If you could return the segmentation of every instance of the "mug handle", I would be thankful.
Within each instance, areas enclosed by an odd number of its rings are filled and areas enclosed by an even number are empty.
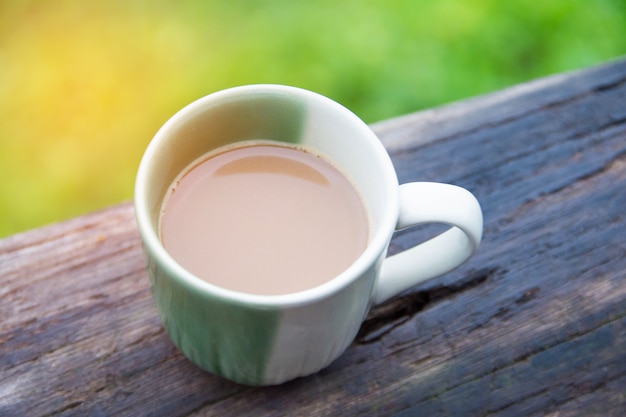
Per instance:
[[[396,230],[401,230],[408,227],[426,223],[444,223],[453,226],[446,231],[428,240],[402,252],[384,259],[382,270],[374,290],[373,303],[380,304],[395,295],[417,284],[446,273],[458,267],[472,256],[479,246],[482,237],[483,219],[481,208],[475,196],[465,189],[454,185],[428,182],[414,182],[400,185],[399,190],[400,199],[399,214]]]

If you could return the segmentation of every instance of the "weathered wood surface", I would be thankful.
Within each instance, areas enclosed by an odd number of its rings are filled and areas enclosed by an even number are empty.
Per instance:
[[[580,72],[547,78],[482,97],[380,123],[373,126],[390,151],[401,181],[428,180],[454,183],[472,190],[481,202],[485,218],[484,241],[477,255],[460,269],[418,287],[373,310],[353,345],[331,366],[318,374],[275,387],[257,388],[239,386],[199,370],[178,353],[161,328],[151,301],[130,203],[0,240],[0,416],[104,415],[131,416],[293,416],[297,415],[500,416],[626,416],[626,61],[622,60]],[[389,251],[393,253],[416,242],[433,230],[419,229],[396,234]]]

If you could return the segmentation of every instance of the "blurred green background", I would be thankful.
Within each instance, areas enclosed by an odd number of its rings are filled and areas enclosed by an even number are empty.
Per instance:
[[[352,109],[369,123],[499,89],[541,76],[596,64],[626,54],[626,2],[622,0],[545,0],[540,2],[485,0],[272,1],[132,0],[1,0],[0,9],[0,237],[84,213],[132,198],[134,175],[143,150],[159,126],[183,105],[210,92],[236,85],[255,83],[279,83],[299,86],[325,94]]]

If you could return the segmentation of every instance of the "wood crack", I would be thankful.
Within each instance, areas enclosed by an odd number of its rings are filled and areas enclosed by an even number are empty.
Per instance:
[[[83,401],[75,401],[66,405],[61,408],[56,410],[51,413],[45,415],[45,417],[50,416],[58,415],[64,413],[72,411],[83,404],[85,402]]]
[[[463,280],[451,285],[442,285],[396,297],[372,310],[362,325],[355,342],[359,344],[368,344],[377,342],[389,333],[409,320],[415,315],[429,306],[445,299],[453,297],[483,284],[495,276],[507,271],[496,267],[474,271]]]

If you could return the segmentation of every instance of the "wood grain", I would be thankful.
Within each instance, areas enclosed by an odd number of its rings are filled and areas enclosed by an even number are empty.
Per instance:
[[[372,125],[389,150],[401,182],[429,180],[454,183],[472,190],[481,202],[485,218],[484,242],[476,256],[458,270],[419,286],[372,310],[353,345],[332,365],[318,374],[275,387],[255,388],[240,386],[201,371],[181,356],[164,334],[152,305],[130,202],[63,222],[0,240],[0,416],[116,415],[121,416],[332,416],[336,415],[461,416],[617,416],[626,415],[626,65],[625,59],[579,72],[550,77],[488,95]],[[417,243],[438,229],[418,228],[397,233],[389,249],[391,254]]]

